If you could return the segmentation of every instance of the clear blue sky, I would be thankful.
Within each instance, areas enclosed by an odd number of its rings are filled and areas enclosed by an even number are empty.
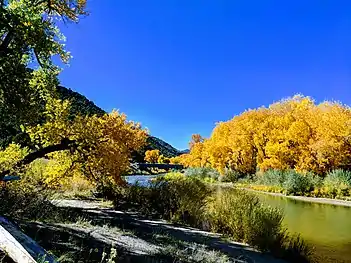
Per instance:
[[[187,148],[191,134],[198,133],[209,136],[216,122],[228,120],[246,109],[258,107],[298,93],[311,96],[318,101],[334,99],[351,105],[351,1],[326,0],[322,1],[291,1],[197,0],[134,0],[88,0],[90,14],[77,25],[69,25],[62,29],[67,38],[67,47],[74,55],[70,65],[61,75],[62,84],[85,95],[108,112],[114,108],[126,113],[130,119],[139,121],[150,130],[151,134],[160,137],[180,149]]]

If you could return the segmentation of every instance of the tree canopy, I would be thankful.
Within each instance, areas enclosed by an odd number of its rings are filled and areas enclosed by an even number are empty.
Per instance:
[[[61,23],[78,22],[80,17],[86,14],[86,0],[1,0],[0,5],[0,136],[3,142],[3,150],[0,154],[0,178],[12,172],[17,172],[39,158],[56,159],[58,163],[68,171],[78,170],[83,172],[90,180],[97,181],[108,177],[120,184],[121,174],[128,169],[131,153],[138,150],[145,144],[147,132],[136,123],[127,120],[125,115],[115,111],[109,114],[102,111],[96,114],[89,114],[89,109],[78,110],[71,107],[71,102],[57,92],[59,83],[58,76],[61,70],[58,65],[54,63],[55,57],[59,57],[63,63],[68,63],[71,54],[65,50],[64,38],[59,29]],[[20,139],[13,138],[13,134],[20,135]],[[4,156],[8,156],[8,160],[4,160]]]
[[[144,160],[149,163],[157,163],[160,156],[160,151],[158,150],[148,150],[145,152],[145,156]]]
[[[323,174],[332,169],[351,167],[351,108],[338,102],[324,102],[317,105],[311,98],[298,95],[292,98],[283,100],[266,107],[246,111],[226,122],[219,123],[214,129],[210,138],[203,140],[193,140],[190,154],[182,156],[181,161],[188,166],[211,166],[221,171],[228,168],[244,173],[255,173],[257,169],[263,170],[272,169],[295,169],[299,171],[311,171],[319,174]]]

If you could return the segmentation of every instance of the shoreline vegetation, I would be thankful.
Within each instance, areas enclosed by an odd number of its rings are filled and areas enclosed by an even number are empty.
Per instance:
[[[247,188],[261,192],[277,193],[282,194],[285,196],[299,196],[317,198],[310,200],[320,200],[318,198],[323,198],[333,200],[338,200],[351,201],[351,171],[338,169],[330,171],[326,175],[321,176],[311,173],[301,173],[294,170],[273,170],[271,169],[264,172],[258,172],[254,174],[242,174],[232,170],[226,170],[221,174],[215,169],[208,167],[199,167],[197,168],[189,168],[185,171],[184,176],[196,177],[206,182],[225,185],[225,183],[231,183],[238,188]]]
[[[153,179],[147,187],[137,185],[131,185],[125,189],[119,189],[120,193],[113,197],[116,210],[120,209],[124,204],[135,205],[135,210],[147,215],[158,216],[163,219],[223,235],[234,241],[245,243],[254,248],[289,262],[313,262],[313,250],[297,235],[290,235],[282,225],[283,215],[282,211],[264,204],[254,194],[238,189],[219,189],[207,180],[200,179],[196,176],[187,176],[187,171],[183,174],[175,171]],[[106,191],[116,193],[116,189]]]
[[[316,197],[298,196],[288,195],[281,193],[270,192],[257,190],[246,187],[239,187],[239,189],[250,191],[263,194],[268,194],[268,195],[284,197],[300,201],[306,202],[323,204],[330,205],[340,206],[351,207],[351,200],[336,199],[321,197]],[[232,184],[228,185],[228,184],[225,186],[238,187]],[[223,186],[223,184],[218,184],[219,186]]]
[[[255,194],[237,189],[214,189],[213,182],[230,182],[252,185],[255,189],[302,196],[344,198],[351,196],[351,108],[340,103],[327,101],[317,105],[313,99],[299,95],[280,101],[269,106],[246,111],[229,121],[218,123],[209,139],[193,134],[189,154],[178,151],[168,144],[151,136],[141,124],[127,119],[126,114],[113,110],[110,114],[98,109],[88,100],[75,99],[72,93],[63,94],[59,92],[61,66],[68,63],[71,57],[70,52],[65,49],[65,38],[60,29],[62,22],[77,22],[88,14],[87,0],[11,1],[1,1],[0,16],[0,180],[10,175],[19,176],[22,180],[10,183],[0,182],[0,207],[0,214],[27,227],[27,233],[36,238],[40,234],[46,249],[59,256],[69,253],[67,262],[102,263],[117,263],[119,255],[114,248],[80,229],[68,229],[64,223],[99,224],[109,229],[107,223],[113,225],[121,215],[110,210],[110,214],[89,213],[88,209],[55,208],[50,201],[55,193],[89,198],[93,192],[113,202],[114,208],[136,211],[148,217],[154,217],[222,234],[235,241],[246,243],[264,253],[269,253],[290,262],[310,262],[314,261],[311,249],[300,236],[293,236],[282,226],[283,214],[281,210],[262,204]],[[148,162],[181,164],[185,167],[208,167],[204,168],[189,168],[183,173],[169,173],[145,187],[127,184],[122,176],[131,170],[131,163],[143,158]],[[167,262],[194,262],[188,254]],[[148,262],[164,262],[159,254]],[[297,171],[309,171],[303,174]]]

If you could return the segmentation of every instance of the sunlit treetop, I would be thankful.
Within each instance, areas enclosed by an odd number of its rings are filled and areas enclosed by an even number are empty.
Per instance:
[[[184,155],[181,161],[188,166],[212,166],[223,172],[225,168],[236,170],[242,173],[255,173],[257,169],[263,170],[272,169],[295,169],[301,171],[311,171],[319,174],[323,174],[331,169],[344,168],[351,168],[351,108],[338,102],[324,102],[317,105],[312,98],[298,95],[275,103],[267,107],[263,107],[256,109],[248,110],[228,121],[219,123],[213,131],[212,136],[201,143],[195,143],[189,155]]]

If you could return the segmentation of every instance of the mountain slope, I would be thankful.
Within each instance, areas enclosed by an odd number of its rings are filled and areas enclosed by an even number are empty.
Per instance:
[[[67,100],[66,99],[71,101],[71,114],[74,115],[78,114],[85,115],[102,115],[106,113],[104,110],[97,106],[91,101],[89,100],[84,96],[79,93],[72,90],[64,87],[62,86],[58,86],[57,89],[58,94],[60,99],[65,100]]]
[[[96,105],[91,101],[81,94],[65,87],[59,86],[57,89],[60,99],[69,99],[71,102],[71,113],[73,116],[79,113],[85,115],[91,115],[95,114],[100,115],[106,113],[105,111]],[[150,150],[158,149],[165,157],[173,157],[181,154],[181,152],[166,142],[158,138],[150,135],[147,139],[147,143],[145,147],[139,152],[133,154],[133,159],[138,162],[143,162],[144,160],[145,151]]]

